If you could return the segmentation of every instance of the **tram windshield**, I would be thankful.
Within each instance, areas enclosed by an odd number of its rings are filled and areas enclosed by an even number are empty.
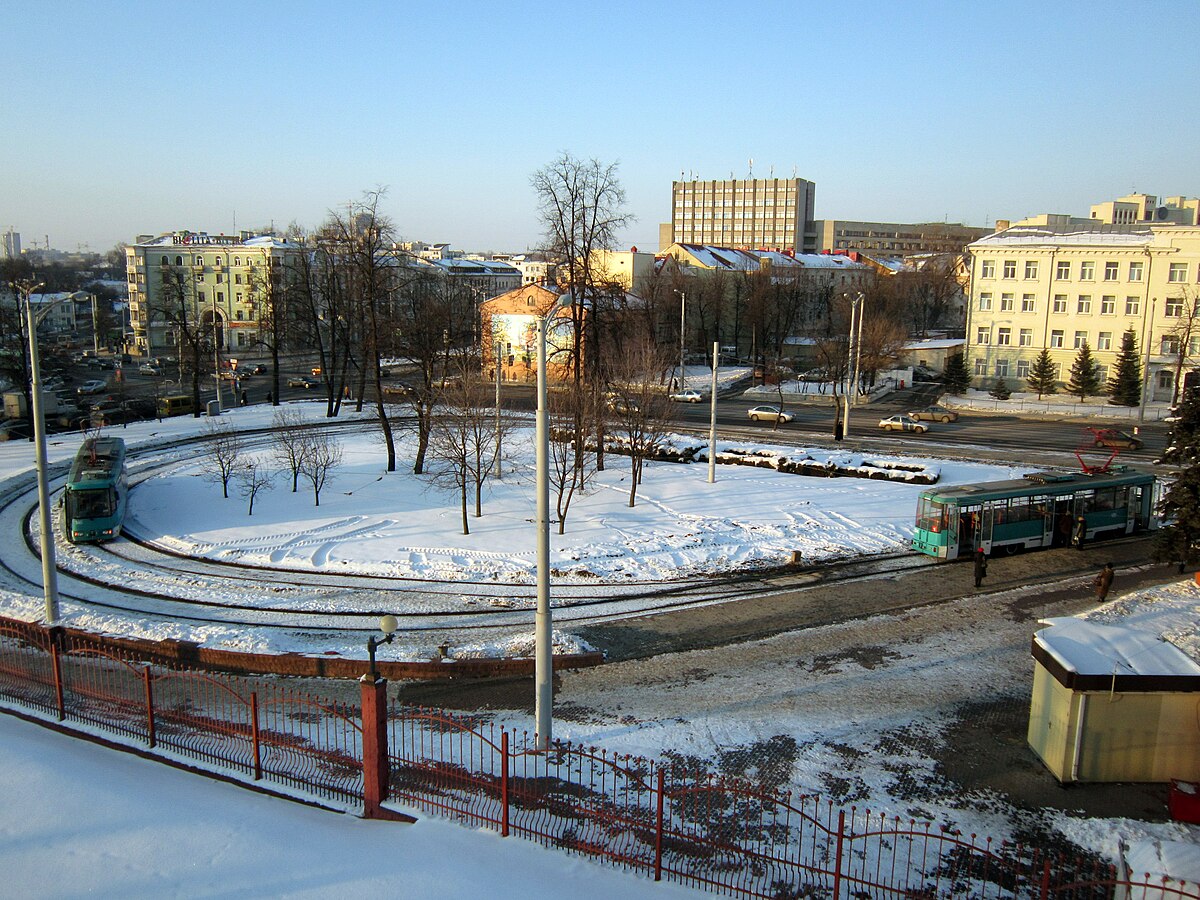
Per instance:
[[[917,529],[935,533],[948,531],[948,513],[946,505],[931,498],[921,497],[919,501],[916,525]]]
[[[83,520],[112,517],[115,513],[115,493],[111,488],[97,489],[69,490],[66,495],[68,516],[73,520],[79,519]]]

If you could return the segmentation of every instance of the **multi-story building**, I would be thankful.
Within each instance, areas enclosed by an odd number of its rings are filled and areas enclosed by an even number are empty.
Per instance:
[[[1065,383],[1073,361],[1086,341],[1107,380],[1117,359],[1123,333],[1132,328],[1145,369],[1148,400],[1170,401],[1175,395],[1177,373],[1185,379],[1200,363],[1200,320],[1195,316],[1200,293],[1200,227],[1150,224],[1107,225],[1094,222],[1063,227],[1013,226],[970,244],[970,296],[967,316],[966,357],[977,386],[987,387],[1004,377],[1011,387],[1022,387],[1036,358],[1046,349]]]
[[[677,243],[686,243],[799,252],[805,249],[805,238],[812,222],[815,199],[815,183],[799,178],[783,179],[770,178],[720,181],[677,181],[672,184],[671,222],[660,225],[660,250]]]
[[[254,346],[259,338],[262,287],[272,272],[279,273],[297,247],[272,234],[213,235],[180,231],[157,236],[143,235],[126,248],[126,257],[131,329],[133,333],[132,351],[141,355],[161,355],[178,352],[177,326],[164,312],[163,277],[166,272],[183,272],[191,301],[190,320],[213,329],[219,345],[225,351],[233,352]]]
[[[1160,204],[1158,196],[1138,193],[1091,205],[1089,218],[1077,217],[1067,214],[1055,214],[1045,213],[1023,219],[1011,224],[1060,228],[1088,225],[1094,223],[1116,225],[1148,224],[1152,223],[1200,226],[1200,199],[1178,196],[1164,198]],[[997,231],[1010,226],[1008,221],[997,221]]]
[[[813,223],[814,240],[811,249],[817,252],[840,252],[859,251],[875,256],[901,257],[917,254],[959,254],[966,245],[990,233],[990,229],[967,226],[956,223],[903,224],[844,220],[818,220]]]
[[[3,258],[13,259],[21,257],[21,235],[11,227],[3,233]]]

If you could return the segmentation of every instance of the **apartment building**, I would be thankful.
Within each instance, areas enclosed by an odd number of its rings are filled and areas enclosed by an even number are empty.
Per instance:
[[[1047,348],[1063,382],[1068,381],[1071,364],[1085,342],[1090,347],[1105,379],[1111,374],[1125,330],[1133,328],[1145,366],[1148,400],[1169,401],[1173,397],[1182,354],[1182,377],[1200,367],[1200,333],[1181,345],[1180,333],[1200,297],[1200,227],[1146,223],[1110,225],[1096,222],[1066,226],[1020,225],[990,235],[970,244],[970,292],[967,316],[966,357],[976,387],[990,387],[999,377],[1020,390],[1037,355]]]
[[[132,353],[147,356],[178,353],[177,326],[164,314],[163,277],[168,271],[184,273],[191,307],[187,311],[191,321],[213,329],[221,349],[229,353],[254,346],[259,339],[261,291],[265,279],[280,272],[297,247],[272,234],[211,235],[186,231],[177,231],[158,236],[142,235],[126,248],[126,259],[131,328],[133,335]]]
[[[957,223],[935,223],[909,224],[838,220],[818,220],[812,223],[814,239],[811,249],[816,252],[838,252],[861,251],[873,256],[886,257],[901,257],[918,254],[960,254],[966,245],[991,233],[991,229],[967,226]]]
[[[676,243],[687,243],[800,252],[805,249],[805,239],[810,230],[815,202],[815,183],[800,178],[768,179],[676,181],[672,183],[671,222],[660,225],[660,249],[665,249]]]

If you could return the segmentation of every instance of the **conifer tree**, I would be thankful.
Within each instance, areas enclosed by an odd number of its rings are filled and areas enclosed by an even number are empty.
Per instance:
[[[1098,364],[1094,361],[1088,343],[1084,341],[1070,369],[1070,379],[1067,386],[1068,392],[1079,396],[1081,401],[1085,400],[1087,396],[1099,394],[1101,390],[1101,384]]]
[[[1027,379],[1029,387],[1037,392],[1039,401],[1044,395],[1056,393],[1058,388],[1057,375],[1057,368],[1051,359],[1049,349],[1043,349],[1033,364]]]
[[[1000,377],[996,381],[989,392],[990,397],[999,400],[1008,400],[1011,396],[1011,391],[1008,387],[1004,378]]]
[[[1136,337],[1133,329],[1129,328],[1123,334],[1121,347],[1113,374],[1108,383],[1109,400],[1111,404],[1131,407],[1140,406],[1143,386],[1140,361],[1136,345]]]
[[[943,374],[943,382],[947,392],[953,395],[963,394],[970,386],[971,379],[963,353],[957,352],[948,356]]]
[[[1177,562],[1181,573],[1185,565],[1195,563],[1200,549],[1200,391],[1193,389],[1186,392],[1182,402],[1176,411],[1176,421],[1172,424],[1167,449],[1158,463],[1163,464],[1174,464],[1181,467],[1179,473],[1162,498],[1158,511],[1165,524],[1156,533],[1152,553],[1154,560],[1162,562]]]

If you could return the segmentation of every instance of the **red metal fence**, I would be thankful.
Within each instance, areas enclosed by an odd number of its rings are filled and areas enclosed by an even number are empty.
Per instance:
[[[381,802],[388,794],[405,804],[613,863],[645,874],[716,892],[755,898],[1026,898],[1076,900],[1099,898],[1200,898],[1196,885],[1120,875],[1111,865],[965,835],[922,822],[839,808],[821,798],[764,790],[743,780],[715,777],[669,761],[655,762],[566,743],[538,752],[530,735],[507,731],[479,718],[386,703],[382,682],[362,687],[363,706],[287,691],[270,683],[179,668],[159,660],[137,658],[99,639],[0,618],[0,698],[46,715],[170,751],[209,767],[363,805],[367,815],[388,815]]]

